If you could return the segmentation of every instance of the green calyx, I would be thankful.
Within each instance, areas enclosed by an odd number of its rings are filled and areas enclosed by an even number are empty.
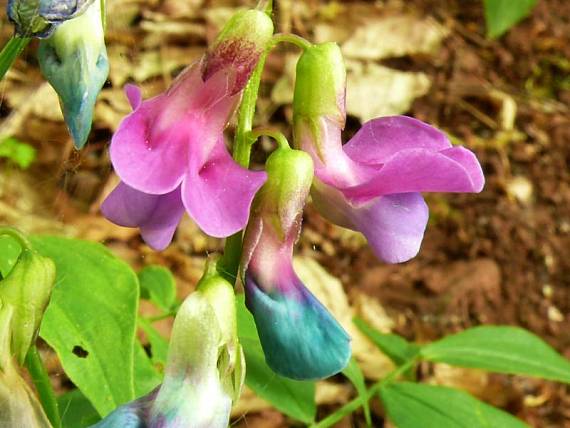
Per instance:
[[[264,49],[269,42],[272,36],[274,27],[271,18],[264,12],[257,10],[245,10],[237,13],[226,23],[213,45],[212,49],[214,49],[220,44],[227,41],[236,39],[247,40],[256,44],[259,49]]]
[[[293,106],[294,116],[294,121],[302,120],[313,122],[324,116],[337,119],[342,124],[344,123],[345,111],[344,104],[346,80],[346,71],[341,51],[336,43],[330,42],[311,46],[305,49],[297,64]]]
[[[313,176],[313,163],[310,155],[302,151],[288,148],[280,147],[269,156],[266,163],[266,170],[268,178],[258,195],[258,199],[256,203],[256,209],[273,224],[283,239],[300,216],[311,187]]]

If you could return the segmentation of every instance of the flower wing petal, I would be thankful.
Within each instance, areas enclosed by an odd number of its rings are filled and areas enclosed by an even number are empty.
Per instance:
[[[377,257],[389,263],[400,263],[412,259],[419,251],[429,216],[427,205],[420,193],[405,193],[382,196],[367,206],[355,209],[351,216],[356,229],[364,234]]]
[[[238,165],[229,154],[223,143],[223,137],[221,137],[203,162],[193,162],[188,175],[182,186],[182,198],[187,211],[193,219],[206,234],[216,237],[226,237],[244,228],[248,220],[251,204],[255,194],[266,180],[265,172],[248,170]]]
[[[151,195],[136,190],[121,182],[105,200],[101,206],[101,210],[104,216],[115,224],[127,227],[139,227],[143,238],[147,244],[157,250],[162,250],[169,245],[184,212],[184,208],[181,199],[179,187],[166,195]]]

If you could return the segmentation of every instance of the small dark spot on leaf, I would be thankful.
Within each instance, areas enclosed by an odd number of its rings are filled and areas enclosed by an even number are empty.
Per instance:
[[[78,345],[75,345],[72,351],[73,353],[73,354],[80,358],[85,358],[90,354],[85,349]]]

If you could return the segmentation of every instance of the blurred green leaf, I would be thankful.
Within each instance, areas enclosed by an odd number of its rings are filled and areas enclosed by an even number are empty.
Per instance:
[[[100,420],[98,413],[86,397],[82,394],[80,390],[75,389],[58,397],[58,404],[60,411],[63,428],[85,428],[94,424]]]
[[[13,63],[23,50],[27,46],[31,39],[32,38],[23,38],[14,36],[5,45],[0,53],[0,79],[2,79]]]
[[[355,359],[351,358],[348,364],[342,372],[352,383],[356,389],[360,397],[363,397],[364,401],[363,408],[367,426],[372,426],[371,413],[370,414],[369,400],[366,398],[368,394],[364,376],[362,372]]]
[[[19,243],[13,238],[4,234],[3,236],[0,236],[0,279],[6,277],[16,263],[21,252],[21,247]]]
[[[151,359],[154,364],[159,364],[162,368],[166,365],[168,349],[169,344],[167,339],[166,339],[152,326],[150,322],[142,318],[139,318],[139,325],[144,332],[147,336],[151,347],[150,351],[151,355]]]
[[[144,267],[138,274],[141,290],[141,294],[143,298],[148,298],[158,307],[166,312],[170,311],[176,302],[176,285],[172,273],[167,269],[161,266],[153,265]]]
[[[422,348],[420,354],[424,359],[435,362],[440,362],[463,367],[478,368],[497,372],[532,376],[570,383],[570,362],[559,354],[541,339],[528,331],[518,327],[498,326],[481,326],[466,330],[460,333],[443,338]]]
[[[135,397],[140,397],[152,391],[157,385],[161,383],[162,377],[153,364],[139,341],[135,339],[134,352],[134,379]]]
[[[485,17],[487,28],[487,37],[492,38],[497,38],[503,34],[521,20],[530,14],[538,0],[483,0],[485,12]]]
[[[36,157],[36,149],[30,145],[22,142],[14,138],[10,137],[0,141],[0,158],[6,158],[19,166],[20,168],[25,169],[29,167]]]
[[[526,424],[509,414],[482,402],[464,392],[445,387],[405,382],[400,383],[389,383],[381,388],[380,395],[390,420],[399,428],[522,428],[529,428]]]
[[[385,354],[398,366],[403,364],[418,354],[420,347],[407,341],[402,337],[395,334],[390,334],[382,333],[375,329],[357,316],[353,321],[360,331],[364,334]]]
[[[57,353],[67,375],[92,403],[101,416],[105,416],[119,405],[132,400],[134,396],[134,364],[133,355],[139,288],[136,275],[128,265],[116,257],[101,244],[57,237],[37,236],[31,239],[35,249],[55,262],[57,275],[51,301],[46,311],[39,334]]]
[[[314,421],[316,413],[315,394],[315,383],[308,381],[296,381],[277,375],[267,366],[261,345],[258,337],[253,318],[245,306],[243,294],[236,296],[238,331],[239,339],[244,351],[246,362],[246,383],[257,395],[271,403],[278,410],[293,418],[308,424]]]

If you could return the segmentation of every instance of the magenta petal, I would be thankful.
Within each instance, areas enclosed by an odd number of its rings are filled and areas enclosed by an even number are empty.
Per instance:
[[[126,184],[145,193],[158,194],[168,193],[179,186],[184,176],[187,165],[187,147],[189,143],[190,128],[194,125],[191,117],[187,118],[185,123],[160,123],[172,119],[161,114],[165,108],[167,99],[162,95],[143,102],[137,110],[127,116],[122,122],[113,137],[110,148],[110,154],[113,165],[118,175]]]
[[[354,202],[362,202],[378,196],[398,193],[421,192],[478,192],[482,189],[483,179],[480,167],[473,154],[461,147],[456,147],[440,152],[434,152],[424,149],[408,149],[400,151],[389,159],[375,176],[366,183],[348,188],[340,189],[348,199]]]
[[[136,190],[121,182],[104,201],[101,207],[101,211],[106,218],[116,224],[127,227],[139,227],[143,238],[148,245],[157,250],[161,250],[167,247],[170,243],[184,212],[184,208],[180,196],[180,187],[165,195],[150,195]]]
[[[383,196],[372,202],[370,206],[354,209],[352,216],[355,228],[364,234],[377,257],[389,263],[400,263],[412,259],[419,251],[429,216],[427,206],[420,193],[406,193]]]
[[[206,234],[216,237],[226,237],[244,228],[248,220],[251,203],[256,193],[266,180],[266,173],[259,171],[251,171],[240,166],[232,159],[224,145],[221,137],[204,163],[192,167],[182,185],[182,197],[185,207],[192,218]]]
[[[422,148],[432,151],[441,151],[451,147],[449,140],[443,132],[419,120],[406,116],[392,116],[374,119],[365,123],[349,142],[343,147],[346,154],[355,161],[368,164],[380,164],[386,162],[391,156],[404,149]]]
[[[132,109],[135,110],[141,105],[142,101],[142,95],[141,91],[139,87],[133,84],[125,84],[124,90],[129,102]]]

